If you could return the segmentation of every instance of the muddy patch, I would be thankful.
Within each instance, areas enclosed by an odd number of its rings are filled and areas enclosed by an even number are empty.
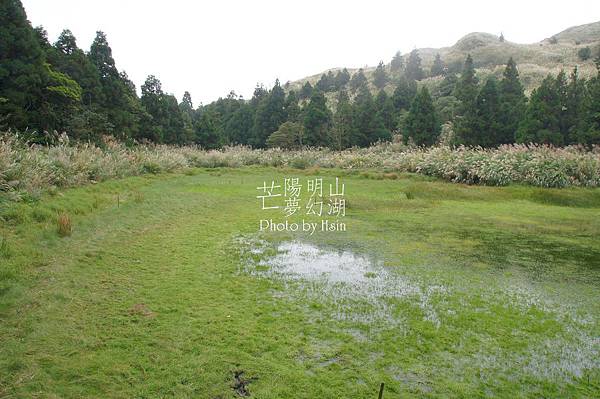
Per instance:
[[[251,395],[249,389],[249,384],[257,379],[256,377],[248,377],[250,378],[245,377],[245,371],[241,370],[235,370],[234,373],[234,381],[232,385],[232,388],[236,394],[242,397],[250,397]]]

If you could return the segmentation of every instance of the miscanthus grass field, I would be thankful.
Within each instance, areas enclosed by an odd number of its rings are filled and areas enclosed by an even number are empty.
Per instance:
[[[385,383],[384,398],[496,397],[501,398],[592,398],[600,396],[600,200],[597,152],[568,149],[512,147],[496,150],[396,149],[389,146],[344,153],[313,150],[291,153],[274,150],[252,151],[244,148],[207,152],[191,148],[141,147],[130,149],[114,144],[102,149],[90,146],[26,147],[5,138],[1,147],[0,258],[0,398],[234,398],[377,398],[380,383]],[[257,186],[295,176],[302,183],[321,176],[326,183],[338,177],[345,186],[345,231],[306,233],[258,231],[261,219],[285,220],[280,212],[260,209]],[[486,172],[491,162],[507,166],[499,172]],[[294,216],[290,220],[318,220],[317,216]],[[530,163],[525,170],[515,159]]]

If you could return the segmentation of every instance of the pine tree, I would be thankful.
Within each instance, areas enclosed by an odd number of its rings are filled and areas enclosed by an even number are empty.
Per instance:
[[[452,96],[455,92],[456,86],[458,82],[458,78],[456,74],[446,74],[444,78],[438,87],[438,90],[435,97],[445,97]]]
[[[337,98],[336,111],[333,120],[333,126],[331,130],[330,147],[339,151],[352,145],[352,137],[353,115],[353,110],[347,92],[342,89],[338,94]]]
[[[500,144],[500,133],[501,129],[499,121],[500,109],[500,96],[498,86],[496,79],[492,76],[487,81],[478,94],[476,101],[477,127],[472,137],[473,141],[467,144],[475,146],[492,147]]]
[[[375,100],[376,107],[377,111],[377,116],[383,124],[384,128],[390,132],[390,135],[395,129],[395,112],[394,105],[392,99],[388,96],[384,90],[380,90]]]
[[[300,92],[300,99],[307,99],[311,97],[312,96],[313,88],[311,84],[307,81],[303,86]]]
[[[90,51],[88,55],[90,60],[97,68],[100,74],[101,78],[105,79],[109,77],[116,78],[118,75],[118,71],[116,67],[114,59],[112,56],[112,50],[109,45],[105,34],[101,31],[97,31],[96,36],[90,48]]]
[[[336,90],[339,90],[346,86],[350,80],[350,75],[347,69],[345,67],[342,71],[338,71],[338,72],[335,79],[335,86]]]
[[[436,76],[444,75],[445,73],[445,66],[442,60],[441,59],[439,52],[436,56],[432,65],[430,74],[435,77]]]
[[[404,68],[404,62],[403,57],[400,51],[398,51],[394,56],[391,61],[390,65],[390,69],[392,73],[396,73],[401,72]]]
[[[377,108],[372,96],[367,86],[363,85],[360,89],[353,105],[354,114],[352,131],[354,135],[352,142],[359,146],[367,146],[374,143],[379,140],[390,139],[390,133],[385,128],[382,121],[377,117]]]
[[[89,107],[99,105],[102,101],[102,88],[100,83],[99,72],[82,50],[77,45],[76,39],[70,30],[64,30],[59,37],[53,48],[59,51],[55,61],[51,61],[52,65],[57,68],[60,72],[67,74],[79,83],[83,90],[83,104]]]
[[[542,82],[540,86],[533,90],[524,117],[519,126],[516,136],[516,141],[520,143],[539,143],[559,145],[563,145],[563,137],[560,131],[560,118],[562,111],[561,99],[558,89],[557,80],[549,74]]]
[[[332,84],[330,77],[328,74],[322,74],[321,78],[320,78],[315,87],[317,89],[323,92],[327,92],[331,90]]]
[[[260,103],[256,111],[254,123],[254,135],[253,145],[257,147],[264,147],[266,144],[266,140],[270,135],[272,133],[276,131],[281,124],[286,120],[285,109],[285,93],[281,87],[278,79],[277,79],[274,86],[268,94]]]
[[[468,55],[465,62],[460,78],[456,85],[455,94],[456,98],[460,101],[460,105],[458,109],[458,116],[455,122],[455,129],[459,142],[466,145],[475,145],[479,142],[478,137],[478,124],[476,108],[476,101],[478,93],[478,80],[475,73],[472,57]]]
[[[295,122],[300,122],[300,116],[301,110],[299,106],[298,99],[294,90],[290,90],[285,101],[284,109],[288,121]]]
[[[159,143],[163,141],[165,132],[164,131],[165,120],[166,116],[162,101],[163,92],[161,82],[153,75],[149,75],[144,83],[141,87],[142,94],[141,98],[141,102],[145,109],[149,114],[151,118],[144,121],[142,128],[142,134],[138,137]]]
[[[188,142],[193,142],[194,138],[194,133],[195,111],[193,105],[191,94],[187,91],[185,91],[181,101],[178,106],[183,120],[186,140]]]
[[[365,76],[362,68],[361,68],[354,74],[353,75],[349,83],[349,85],[352,91],[356,91],[367,84],[367,80]]]
[[[470,54],[469,54],[466,59],[462,70],[461,75],[456,88],[455,94],[458,99],[466,103],[470,102],[474,102],[477,95],[478,89],[478,79],[477,79],[474,67],[473,60]]]
[[[31,128],[38,129],[43,129],[42,95],[49,78],[47,69],[45,65],[45,57],[36,35],[27,18],[21,2],[17,0],[5,0],[0,3],[0,100],[0,117],[8,126],[19,129]]]
[[[393,104],[397,112],[409,109],[415,96],[417,92],[417,83],[413,80],[409,80],[403,76],[398,80],[398,83],[392,97]]]
[[[570,76],[566,93],[566,99],[563,112],[564,138],[566,144],[574,144],[578,142],[580,137],[588,130],[586,118],[586,113],[590,99],[586,84],[585,79],[579,78],[577,66],[575,67]]]
[[[211,107],[207,107],[201,111],[199,119],[195,129],[195,142],[205,149],[214,149],[218,148],[222,145],[220,137],[222,137],[221,130],[222,123],[220,119],[220,115]]]
[[[380,61],[378,65],[373,74],[373,83],[377,88],[382,89],[388,83],[389,79],[385,70],[385,67],[383,61]]]
[[[107,132],[115,134],[118,137],[123,138],[134,137],[138,135],[139,128],[138,124],[140,120],[139,114],[141,110],[141,107],[132,83],[128,79],[125,74],[119,72],[116,67],[115,62],[112,56],[112,51],[108,43],[106,36],[103,32],[98,31],[88,54],[89,59],[99,72],[100,83],[102,88],[102,103],[100,106],[102,112],[106,114],[108,119],[114,127],[114,130]],[[144,133],[139,137],[145,137]]]
[[[520,123],[524,116],[527,100],[525,96],[523,87],[519,79],[519,75],[516,64],[511,56],[508,62],[503,73],[503,77],[500,83],[500,112],[498,116],[498,121],[500,125],[500,129],[498,139],[498,144],[507,144],[515,142],[515,135]]]
[[[185,91],[181,101],[180,106],[186,113],[190,113],[194,110],[191,95],[189,91]]]
[[[578,142],[590,145],[594,144],[599,145],[600,143],[600,56],[596,60],[597,72],[596,76],[591,79],[587,82],[587,87],[589,99],[587,103],[585,117],[585,124],[586,130],[578,133]]]
[[[232,115],[227,122],[224,127],[225,134],[229,139],[232,144],[242,144],[244,145],[251,144],[251,138],[254,121],[254,109],[250,103],[242,102],[239,107]]]
[[[173,144],[182,145],[190,143],[193,139],[191,130],[186,126],[185,119],[177,101],[176,97],[170,94],[164,94],[161,99],[165,116],[163,122],[164,142],[168,144]]]
[[[406,76],[409,80],[413,80],[417,81],[422,79],[424,77],[424,73],[421,66],[421,59],[416,49],[413,49],[409,55],[405,71]]]
[[[331,117],[330,112],[327,106],[325,97],[321,91],[315,90],[312,95],[310,101],[307,105],[305,110],[303,123],[305,131],[305,144],[311,146],[325,146],[329,145],[328,141],[329,137],[329,132]]]
[[[440,132],[440,125],[438,121],[432,99],[427,88],[423,86],[414,99],[412,103],[403,129],[407,136],[412,138],[417,145],[424,145],[429,146],[435,144]]]

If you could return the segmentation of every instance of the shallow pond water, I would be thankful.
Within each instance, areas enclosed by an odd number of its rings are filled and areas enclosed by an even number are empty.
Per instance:
[[[398,325],[402,317],[394,314],[394,301],[407,300],[421,308],[424,318],[439,327],[440,320],[430,301],[431,296],[446,294],[446,288],[439,285],[427,285],[392,272],[383,265],[383,261],[375,255],[358,254],[346,249],[339,250],[299,241],[291,241],[278,244],[272,256],[264,256],[248,271],[255,275],[275,279],[292,284],[301,290],[308,299],[319,301],[331,305],[333,317],[342,320],[347,320],[361,323],[383,325]],[[264,248],[255,244],[250,251],[256,255],[264,254]]]

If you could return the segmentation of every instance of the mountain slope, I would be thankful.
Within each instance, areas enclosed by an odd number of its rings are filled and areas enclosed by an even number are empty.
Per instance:
[[[459,72],[467,55],[471,54],[481,78],[494,74],[499,77],[507,61],[511,56],[517,62],[523,84],[528,92],[537,87],[543,78],[549,73],[556,74],[562,69],[570,71],[577,65],[581,76],[586,77],[592,76],[595,72],[595,66],[592,59],[582,61],[578,56],[578,52],[581,48],[588,47],[592,50],[592,58],[600,55],[600,21],[592,23],[569,28],[551,37],[536,43],[528,44],[520,44],[507,41],[501,42],[497,36],[487,33],[476,32],[467,34],[452,46],[440,48],[425,48],[417,49],[422,60],[423,69],[428,73],[436,54],[440,55],[450,71]],[[290,83],[288,88],[298,90],[307,81],[314,85],[323,73],[319,73]],[[363,68],[366,76],[370,79],[375,67]],[[440,78],[425,78],[422,84],[432,84]],[[354,73],[357,69],[348,68],[350,73]],[[393,84],[385,90],[393,91]],[[334,72],[342,68],[332,68]],[[404,54],[405,64],[408,56]]]

